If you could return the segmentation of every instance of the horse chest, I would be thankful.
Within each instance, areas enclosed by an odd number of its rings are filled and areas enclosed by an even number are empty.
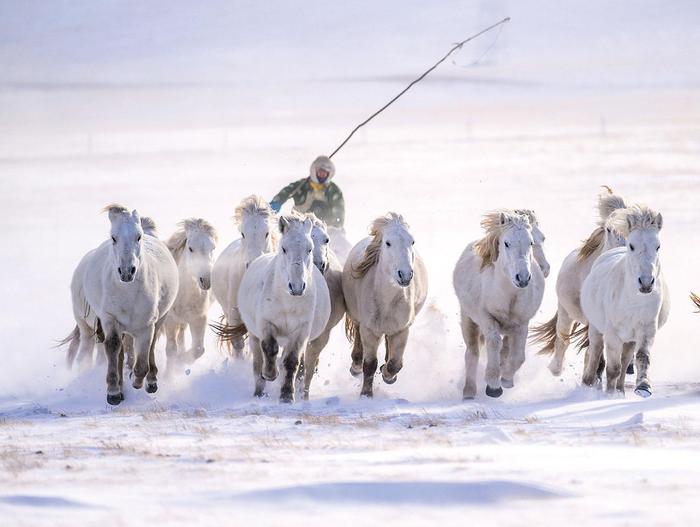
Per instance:
[[[402,295],[398,295],[385,302],[374,298],[370,305],[372,306],[369,318],[369,324],[378,334],[393,334],[403,329],[412,323],[414,316],[413,305]]]

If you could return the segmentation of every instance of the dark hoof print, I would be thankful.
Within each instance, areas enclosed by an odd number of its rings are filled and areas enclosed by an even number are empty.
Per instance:
[[[390,385],[395,383],[397,379],[397,374],[396,376],[395,374],[393,378],[387,378],[384,373],[385,368],[385,364],[380,367],[380,371],[382,375],[382,378],[385,383]]]
[[[636,387],[634,391],[636,395],[643,398],[647,398],[651,396],[652,394],[651,387],[646,383],[642,383]]]
[[[150,394],[157,392],[158,387],[156,383],[147,383],[145,387],[145,391],[148,393],[152,393]]]
[[[487,396],[491,397],[496,398],[500,397],[503,393],[503,389],[499,387],[500,388],[492,388],[487,385],[485,392]]]
[[[123,394],[119,393],[121,394],[112,395],[108,394],[107,396],[107,400],[108,404],[115,406],[120,404],[123,400]]]
[[[635,373],[634,366],[631,362],[626,369],[626,374],[628,375],[632,375]]]
[[[354,377],[358,377],[363,374],[362,368],[361,365],[359,369],[355,369],[352,365],[349,370],[351,375]]]
[[[501,383],[503,388],[509,389],[514,387],[514,382],[515,381],[502,378],[501,379]]]

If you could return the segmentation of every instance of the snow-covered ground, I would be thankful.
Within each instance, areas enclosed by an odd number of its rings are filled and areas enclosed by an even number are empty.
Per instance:
[[[693,525],[700,478],[700,315],[694,314],[686,294],[700,285],[697,227],[700,223],[700,66],[691,54],[700,41],[699,10],[690,2],[639,2],[632,13],[615,2],[534,2],[362,3],[346,5],[227,2],[150,4],[71,2],[49,8],[38,3],[0,2],[0,239],[4,278],[0,282],[2,365],[0,372],[0,525],[243,524],[365,524],[487,521],[499,525],[594,521],[598,524]],[[359,383],[349,375],[349,347],[339,327],[323,353],[309,403],[278,406],[274,386],[269,400],[255,401],[250,363],[225,360],[209,334],[206,354],[188,370],[164,372],[156,395],[128,390],[119,408],[105,405],[104,371],[68,372],[62,351],[51,347],[72,328],[68,283],[79,257],[108,236],[102,206],[116,200],[155,218],[164,236],[184,217],[203,216],[215,224],[225,245],[237,235],[230,217],[238,200],[254,192],[270,197],[289,180],[303,176],[315,155],[332,149],[352,127],[458,39],[509,13],[513,19],[481,62],[491,38],[457,56],[358,135],[334,158],[348,207],[348,232],[357,241],[372,218],[391,209],[405,214],[430,272],[430,300],[412,332],[399,382],[389,387],[378,380],[375,401],[358,401]],[[451,280],[452,267],[466,244],[480,235],[479,215],[494,207],[530,207],[539,213],[552,269],[538,321],[549,319],[555,309],[554,280],[562,259],[593,229],[595,196],[603,183],[664,213],[662,264],[672,292],[672,313],[652,352],[653,398],[608,399],[579,385],[583,358],[570,351],[562,378],[554,378],[532,348],[513,388],[497,401],[480,394],[474,402],[462,402],[463,350]]]

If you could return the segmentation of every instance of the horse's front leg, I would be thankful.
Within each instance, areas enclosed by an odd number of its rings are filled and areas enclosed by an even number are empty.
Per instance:
[[[623,342],[615,335],[610,333],[605,335],[604,339],[605,347],[606,375],[606,393],[610,395],[614,394],[618,385],[618,379],[622,378],[624,383],[624,377],[622,367]]]
[[[508,352],[502,365],[502,376],[501,378],[502,386],[506,388],[512,388],[514,385],[514,375],[521,367],[525,360],[525,350],[528,332],[528,325],[523,325],[512,330],[507,337],[504,337],[504,348],[507,341]]]
[[[189,360],[193,362],[202,356],[205,352],[204,345],[204,341],[207,323],[207,319],[206,314],[200,317],[197,317],[190,321],[190,330],[192,338],[192,347],[191,351],[188,355]]]
[[[501,370],[500,365],[501,357],[500,355],[503,343],[499,325],[493,320],[484,333],[487,356],[487,363],[485,375],[486,385],[485,394],[491,397],[500,397],[503,392],[501,385]]]
[[[157,376],[158,370],[155,358],[155,345],[158,339],[164,320],[164,318],[155,323],[153,335],[149,344],[148,359],[148,372],[146,378],[147,379],[145,390],[149,393],[155,393],[157,390]]]
[[[164,326],[166,338],[166,356],[168,369],[176,361],[178,350],[177,338],[178,336],[178,324],[169,316]]]
[[[263,397],[266,383],[265,379],[262,375],[263,359],[263,353],[260,340],[250,333],[249,338],[249,345],[253,358],[253,369],[255,384],[254,397]]]
[[[624,394],[625,388],[626,371],[632,363],[634,353],[635,345],[633,342],[628,342],[623,345],[622,352],[622,363],[621,361],[622,373],[618,379],[616,388],[620,393]]]
[[[588,334],[589,345],[585,355],[584,364],[584,370],[582,378],[583,384],[587,386],[594,386],[598,378],[598,369],[603,355],[604,343],[603,334],[593,327],[589,325]]]
[[[548,367],[553,375],[557,376],[561,375],[565,354],[570,342],[570,337],[573,327],[574,322],[564,307],[558,305],[557,318],[555,331],[556,331],[554,346],[554,353]]]
[[[282,361],[285,369],[285,374],[280,393],[280,403],[290,403],[294,402],[294,382],[299,364],[299,356],[301,350],[305,350],[308,343],[308,338],[302,338],[298,339],[294,339],[284,350]]]
[[[304,389],[303,394],[304,400],[308,400],[309,396],[310,386],[318,364],[320,354],[327,344],[330,336],[330,329],[326,328],[322,334],[313,341],[309,342],[304,354],[303,375],[297,377],[299,382],[303,376]]]
[[[363,354],[363,384],[361,392],[361,396],[370,398],[373,397],[373,379],[378,365],[377,354],[380,338],[380,336],[374,334],[371,330],[366,327],[360,327],[359,331],[362,344]]]
[[[463,394],[463,399],[473,399],[476,395],[476,380],[479,358],[479,349],[480,345],[479,340],[480,335],[479,328],[475,322],[463,313],[461,314],[461,327],[464,341],[466,346],[465,357],[465,366],[466,370]]]
[[[397,333],[387,337],[386,342],[387,348],[387,361],[381,368],[382,377],[385,383],[392,384],[396,381],[398,372],[402,369],[403,363],[403,357],[409,333],[409,327]]]
[[[635,392],[638,396],[645,398],[651,396],[652,392],[651,386],[647,374],[648,369],[650,362],[650,350],[654,340],[654,335],[644,337],[635,353],[635,366],[637,373]]]
[[[150,349],[154,336],[154,325],[150,325],[145,328],[132,334],[134,343],[134,347],[135,361],[133,371],[133,378],[132,385],[135,389],[139,389],[143,386],[144,380],[149,371],[149,357]]]
[[[121,333],[115,323],[108,322],[104,324],[105,334],[105,352],[107,360],[107,373],[106,377],[107,389],[107,402],[111,405],[118,405],[123,399],[123,395],[119,381],[120,379],[119,370],[119,356],[121,348]]]

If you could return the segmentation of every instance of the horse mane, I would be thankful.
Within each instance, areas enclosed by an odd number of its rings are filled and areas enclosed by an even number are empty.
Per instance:
[[[157,238],[157,229],[155,221],[150,217],[145,216],[140,218],[141,227],[144,233],[152,236]]]
[[[267,202],[261,197],[257,195],[252,195],[243,199],[235,209],[234,214],[234,222],[238,225],[240,225],[245,215],[260,215],[269,219],[275,214]]]
[[[599,216],[598,225],[583,243],[579,249],[577,257],[578,261],[584,261],[594,255],[604,246],[606,223],[614,211],[625,208],[627,206],[624,200],[621,196],[614,194],[612,189],[608,186],[602,186],[606,190],[598,195],[598,208]]]
[[[166,245],[172,254],[176,262],[178,262],[186,245],[187,239],[187,232],[190,230],[199,230],[205,232],[209,237],[213,239],[215,243],[218,241],[218,236],[214,227],[204,219],[200,218],[188,218],[178,223],[178,228],[170,237],[166,242]]]
[[[128,214],[129,210],[124,206],[120,204],[115,203],[111,203],[102,208],[100,212],[105,212],[109,214]]]
[[[632,230],[639,229],[651,229],[660,230],[662,226],[662,216],[648,206],[635,204],[626,208],[614,211],[610,218],[610,222],[613,228],[617,230],[621,235],[627,238]]]
[[[485,236],[477,241],[473,245],[473,250],[481,259],[481,264],[480,269],[482,270],[486,267],[495,263],[499,255],[499,240],[504,231],[510,226],[530,228],[530,224],[528,215],[519,213],[517,211],[506,209],[498,209],[487,213],[482,217],[481,226],[486,232]]]
[[[370,226],[369,233],[372,239],[367,247],[366,247],[362,261],[355,267],[353,267],[353,276],[358,279],[364,277],[367,273],[378,261],[380,256],[383,233],[388,225],[394,223],[408,229],[409,226],[401,215],[394,212],[390,212],[385,215],[375,219]]]
[[[529,222],[532,227],[539,227],[539,223],[538,219],[534,210],[530,209],[515,209],[514,212],[520,215],[526,216]]]

